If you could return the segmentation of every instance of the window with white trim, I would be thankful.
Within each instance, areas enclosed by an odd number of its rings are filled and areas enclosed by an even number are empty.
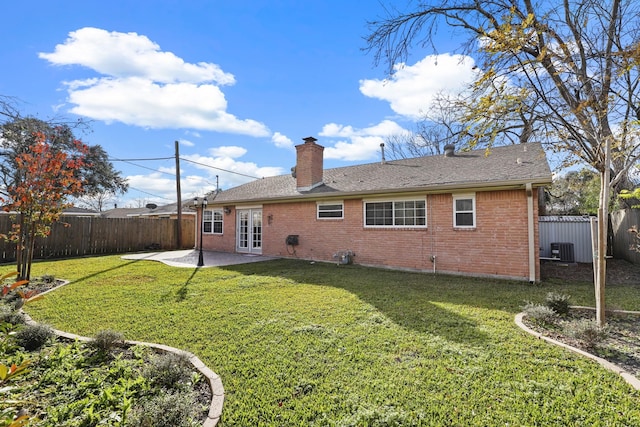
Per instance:
[[[375,201],[365,202],[365,207],[364,211],[366,227],[426,227],[426,199],[419,199],[417,200],[407,200]]]
[[[453,224],[455,228],[475,228],[476,224],[475,198],[475,194],[461,194],[457,195],[453,195]]]
[[[206,233],[219,234],[223,234],[223,210],[204,210],[203,215],[203,232]]]
[[[344,215],[344,206],[342,202],[334,202],[330,203],[317,203],[317,219],[343,219]]]

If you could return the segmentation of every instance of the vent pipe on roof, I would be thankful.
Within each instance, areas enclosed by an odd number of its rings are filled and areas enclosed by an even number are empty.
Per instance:
[[[453,144],[446,144],[444,147],[444,153],[445,157],[453,157],[455,153],[455,145]]]
[[[381,164],[385,164],[386,163],[385,154],[385,150],[384,152],[385,145],[384,143],[380,143],[381,151]]]

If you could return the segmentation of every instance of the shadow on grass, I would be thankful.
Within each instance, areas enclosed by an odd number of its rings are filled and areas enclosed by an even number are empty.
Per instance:
[[[128,260],[128,261],[116,266],[93,272],[82,277],[77,278],[72,280],[74,283],[79,282],[86,280],[111,272],[121,269],[140,262],[145,260],[143,259],[137,259],[135,260]],[[64,261],[67,259],[58,259],[54,260],[34,260],[33,264],[42,263],[47,263],[59,261]],[[96,256],[76,258],[73,258],[73,260],[80,259],[99,259],[105,255],[96,255]]]
[[[182,286],[176,291],[176,301],[178,302],[183,301],[187,298],[188,290],[188,286],[195,276],[196,274],[200,269],[195,267],[192,273]]]
[[[363,301],[375,307],[383,315],[396,324],[404,328],[443,337],[451,341],[480,345],[488,340],[487,334],[480,329],[472,313],[476,308],[506,311],[509,315],[519,312],[527,296],[535,287],[519,282],[417,273],[356,266],[338,266],[334,264],[289,260],[277,260],[262,263],[235,265],[221,268],[246,275],[260,275],[284,278],[298,283],[339,288],[355,295]],[[449,308],[444,305],[456,305]]]
[[[100,270],[94,271],[84,276],[76,278],[71,281],[73,283],[80,283],[84,281],[119,270],[124,269],[132,265],[148,260],[144,258],[129,260],[118,265]],[[193,272],[181,287],[176,292],[176,302],[184,301],[186,299],[188,292],[188,286],[200,269],[198,268],[193,268]],[[82,257],[82,259],[99,259],[104,255],[99,255],[94,257]],[[34,260],[34,264],[40,262],[40,263],[51,262],[51,260]]]

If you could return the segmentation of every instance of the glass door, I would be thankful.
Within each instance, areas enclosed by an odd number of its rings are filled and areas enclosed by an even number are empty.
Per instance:
[[[240,252],[253,253],[262,254],[262,209],[244,209],[242,210],[238,210],[237,217],[237,251]]]

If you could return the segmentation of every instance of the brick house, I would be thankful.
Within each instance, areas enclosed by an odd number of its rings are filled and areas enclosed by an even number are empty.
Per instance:
[[[210,193],[202,222],[202,209],[198,213],[198,223],[204,224],[202,249],[324,261],[351,262],[364,265],[421,271],[539,281],[538,190],[551,182],[551,173],[542,145],[535,143],[496,147],[488,153],[484,150],[456,153],[449,148],[445,155],[388,161],[323,170],[323,147],[310,137],[296,147],[297,161],[291,174],[260,179],[228,190]]]

